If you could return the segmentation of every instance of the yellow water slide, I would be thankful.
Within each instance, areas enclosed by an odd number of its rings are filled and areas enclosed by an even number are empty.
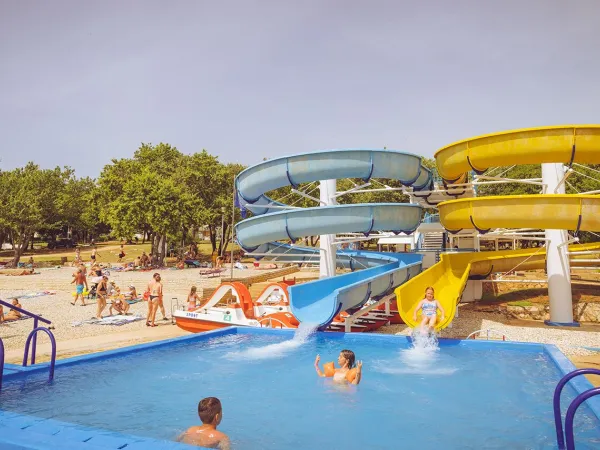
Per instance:
[[[488,168],[527,164],[557,163],[570,164],[575,163],[600,164],[600,125],[567,125],[561,126],[516,130],[481,136],[457,142],[439,150],[435,155],[439,174],[448,184],[465,182],[469,171],[473,170],[482,172]],[[455,232],[462,229],[477,229],[484,232],[492,228],[522,228],[561,229],[581,231],[600,231],[600,196],[590,195],[544,195],[501,196],[468,198],[443,202],[438,205],[440,221],[445,228]],[[458,303],[469,276],[484,276],[492,272],[505,272],[517,267],[522,270],[545,268],[545,249],[521,249],[508,251],[463,253],[450,253],[441,255],[441,261],[396,289],[398,309],[403,320],[411,327],[417,326],[421,318],[414,320],[413,316],[416,305],[424,296],[425,287],[432,286],[435,290],[435,296],[445,310],[445,319],[438,322],[437,329],[443,329],[452,321]],[[600,248],[600,244],[570,245],[569,251],[592,251]],[[574,261],[571,265],[581,265]]]

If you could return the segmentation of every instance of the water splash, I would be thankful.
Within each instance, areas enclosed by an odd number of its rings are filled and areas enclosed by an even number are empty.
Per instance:
[[[379,373],[398,374],[439,375],[451,375],[459,369],[449,364],[448,357],[440,353],[437,335],[433,332],[425,331],[419,328],[415,328],[411,336],[412,340],[412,346],[399,352],[399,358],[391,361],[380,361],[374,366]]]
[[[318,327],[316,324],[301,323],[296,330],[292,339],[260,347],[252,347],[242,351],[230,352],[224,355],[225,358],[235,360],[260,360],[277,358],[283,356],[306,343],[310,336],[315,332]]]

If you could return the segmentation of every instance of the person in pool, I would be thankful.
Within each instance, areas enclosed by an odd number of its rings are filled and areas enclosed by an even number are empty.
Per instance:
[[[342,350],[339,355],[338,360],[339,368],[335,368],[334,363],[332,362],[324,364],[324,369],[322,372],[319,366],[320,359],[320,355],[317,355],[314,364],[317,374],[321,377],[332,377],[334,382],[343,383],[349,382],[351,384],[357,385],[360,383],[362,376],[362,361],[357,361],[355,367],[355,355],[353,351],[349,350]]]
[[[435,292],[433,287],[427,287],[425,291],[425,298],[420,301],[414,311],[413,318],[416,322],[417,318],[417,313],[421,308],[422,314],[421,329],[424,331],[433,331],[437,321],[437,309],[439,308],[441,312],[441,320],[445,320],[445,312],[441,304],[434,297]]]
[[[209,448],[217,448],[223,450],[230,450],[230,441],[228,436],[222,432],[218,431],[217,427],[220,423],[222,419],[222,406],[220,400],[215,397],[208,397],[201,400],[198,405],[198,413],[199,417],[202,422],[202,426],[193,426],[179,436],[177,440],[186,444]]]

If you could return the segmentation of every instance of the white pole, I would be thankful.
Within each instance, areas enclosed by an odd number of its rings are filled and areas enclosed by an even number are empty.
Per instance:
[[[320,235],[320,277],[322,278],[334,276],[336,267],[336,249],[334,246],[335,235]],[[337,204],[336,199],[336,194],[337,184],[335,179],[331,180],[320,180],[320,200],[322,206],[334,205]]]
[[[546,325],[563,326],[579,326],[573,320],[572,297],[569,260],[567,246],[563,244],[568,240],[568,234],[566,230],[546,229],[545,234],[546,238],[548,290],[550,309],[550,320],[545,321]],[[566,173],[563,164],[545,163],[542,167],[542,181],[547,186],[545,192],[549,194],[565,194],[565,186],[561,181]]]

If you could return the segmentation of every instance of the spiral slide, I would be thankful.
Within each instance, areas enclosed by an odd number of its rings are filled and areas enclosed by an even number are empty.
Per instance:
[[[274,242],[280,240],[294,240],[309,236],[343,233],[369,233],[376,230],[410,234],[420,225],[422,209],[419,205],[390,203],[373,204],[330,205],[308,208],[296,208],[275,201],[264,195],[269,191],[289,185],[295,188],[300,184],[343,178],[359,178],[366,182],[372,178],[394,179],[416,190],[429,190],[433,185],[431,172],[421,165],[420,157],[405,153],[387,150],[331,150],[269,160],[242,171],[236,179],[237,200],[241,207],[252,212],[255,216],[235,224],[237,241],[244,250],[258,254],[291,252],[305,254],[309,260],[318,256],[315,249],[287,246]],[[358,309],[368,300],[382,297],[420,271],[422,256],[414,254],[389,254],[359,251],[338,252],[337,265],[362,270],[289,287],[290,306],[298,321],[316,324],[324,328],[341,312]]]
[[[481,174],[488,168],[527,164],[560,163],[571,165],[573,163],[600,164],[600,125],[569,125],[517,130],[482,136],[461,141],[440,149],[435,155],[439,173],[447,184],[467,182],[467,172],[473,170]],[[446,201],[438,205],[440,221],[449,232],[457,232],[463,229],[476,229],[483,234],[493,228],[523,228],[586,231],[600,231],[600,195],[577,195],[543,194],[535,195],[480,197]],[[437,329],[443,329],[452,321],[456,307],[469,277],[486,276],[493,271],[498,272],[507,271],[518,265],[523,269],[544,268],[546,264],[545,249],[523,249],[507,251],[467,253],[463,254],[442,254],[440,262],[396,289],[398,309],[405,322],[413,328],[419,323],[413,319],[414,311],[427,286],[434,286],[437,297],[446,311],[446,318],[438,323]],[[569,251],[589,251],[599,249],[600,244],[570,245]]]

